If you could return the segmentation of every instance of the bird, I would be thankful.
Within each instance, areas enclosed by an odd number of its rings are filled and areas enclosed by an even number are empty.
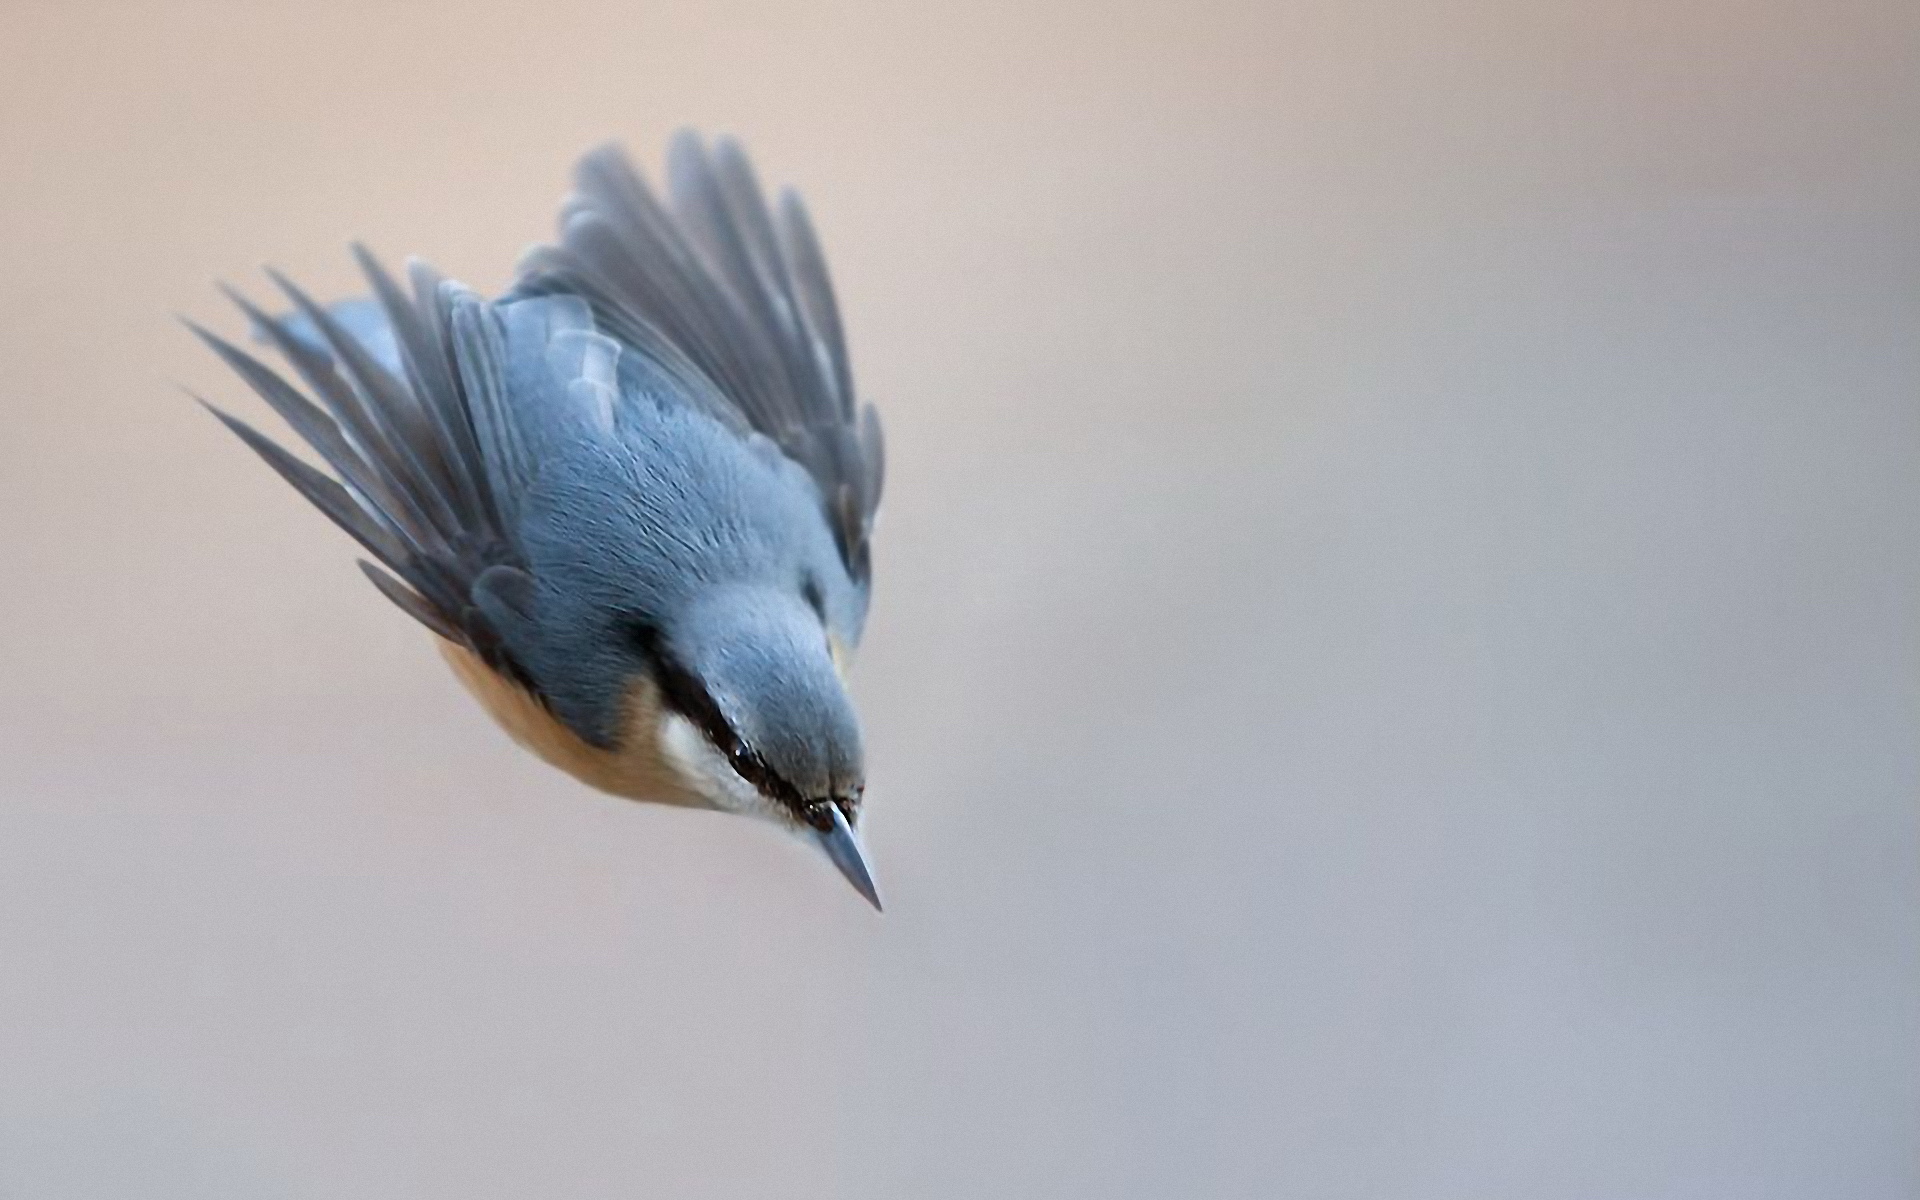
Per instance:
[[[684,130],[669,142],[663,194],[612,144],[581,158],[553,240],[524,254],[505,291],[489,299],[413,259],[398,280],[361,244],[351,248],[369,291],[325,306],[277,271],[266,272],[287,303],[276,314],[222,284],[249,324],[255,348],[284,360],[284,368],[190,320],[187,325],[329,469],[321,469],[202,396],[193,397],[365,551],[360,568],[386,598],[433,634],[452,673],[514,742],[591,787],[632,800],[759,817],[814,843],[876,911],[882,906],[861,834],[866,777],[861,728],[846,679],[867,618],[871,589],[871,536],[882,489],[884,452],[878,413],[856,395],[834,288],[806,205],[790,187],[769,202],[740,143]]]

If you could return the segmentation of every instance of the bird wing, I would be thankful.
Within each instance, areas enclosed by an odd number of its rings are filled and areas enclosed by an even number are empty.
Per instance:
[[[363,249],[355,248],[374,296],[325,309],[280,275],[271,276],[295,309],[291,317],[273,318],[235,291],[228,294],[306,386],[306,394],[247,351],[195,325],[189,325],[334,472],[320,471],[238,418],[208,404],[218,418],[373,556],[361,567],[384,595],[441,637],[474,650],[490,667],[532,687],[506,646],[498,623],[531,588],[516,535],[518,506],[551,437],[573,437],[607,423],[618,345],[595,333],[586,302],[570,296],[499,306],[415,263],[407,292]]]
[[[537,248],[521,263],[516,295],[573,294],[587,300],[601,329],[651,358],[688,396],[734,428],[762,433],[812,475],[851,578],[864,586],[870,575],[869,538],[882,487],[884,453],[877,413],[857,401],[831,281],[803,203],[791,189],[770,209],[743,150],[729,138],[709,145],[687,131],[675,139],[669,152],[667,204],[661,202],[618,147],[604,147],[586,156],[576,170],[576,190],[563,209],[558,244]]]

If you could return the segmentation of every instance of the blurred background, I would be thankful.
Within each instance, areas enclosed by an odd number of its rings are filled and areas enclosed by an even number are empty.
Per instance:
[[[1920,1189],[1920,17],[1912,3],[823,3],[2,3],[0,13],[0,1011],[0,1195],[8,1198],[1187,1197],[1913,1197]],[[577,154],[613,137],[650,168],[681,124],[745,137],[766,179],[805,189],[835,267],[863,391],[883,406],[891,450],[874,613],[858,676],[873,778],[869,834],[890,909],[877,919],[816,854],[764,827],[600,797],[516,751],[458,690],[423,634],[361,581],[348,543],[175,388],[265,414],[169,314],[241,328],[210,285],[271,261],[326,295],[350,289],[349,238],[493,290],[551,225]]]

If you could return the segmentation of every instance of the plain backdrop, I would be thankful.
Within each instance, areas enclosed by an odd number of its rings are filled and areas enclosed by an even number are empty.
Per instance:
[[[1912,3],[863,3],[33,3],[3,0],[0,31],[0,1196],[22,1200],[1165,1197],[1892,1199],[1920,1194],[1920,15]],[[551,224],[579,152],[619,138],[650,168],[680,125],[741,134],[768,180],[804,187],[836,270],[862,390],[884,408],[891,451],[874,612],[856,683],[869,732],[871,843],[890,910],[877,919],[816,854],[764,827],[599,797],[511,748],[450,680],[424,634],[363,584],[350,545],[184,397],[177,384],[265,416],[170,314],[241,328],[210,285],[274,263],[328,296],[351,289],[350,238],[491,290]]]

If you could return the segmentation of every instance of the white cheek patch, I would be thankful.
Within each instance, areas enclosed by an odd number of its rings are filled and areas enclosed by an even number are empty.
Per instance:
[[[692,722],[676,713],[668,713],[660,723],[658,737],[664,756],[683,777],[691,788],[718,810],[776,820],[778,816],[772,803],[733,769],[726,757],[715,748]]]

